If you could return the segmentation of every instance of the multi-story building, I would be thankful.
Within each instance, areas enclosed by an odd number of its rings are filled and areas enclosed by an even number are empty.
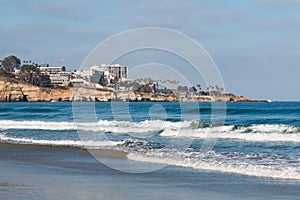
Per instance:
[[[116,78],[119,80],[123,80],[128,78],[128,67],[126,66],[122,66],[118,64],[109,65],[103,64],[99,66],[96,65],[92,66],[89,68],[85,68],[78,72],[76,73],[81,76],[85,79],[89,81],[94,83],[98,83],[102,77],[103,80],[104,74],[110,77],[110,79],[115,78]]]
[[[70,81],[70,72],[66,72],[66,68],[64,67],[49,67],[49,65],[47,64],[42,64],[39,68],[41,74],[48,75],[50,80],[51,80],[51,84],[62,84],[67,85]]]
[[[39,68],[40,72],[43,73],[48,72],[46,73],[57,72],[61,72],[65,71],[65,67],[50,67],[47,65],[41,65]]]
[[[52,72],[48,73],[48,74],[52,84],[62,84],[67,85],[70,81],[70,73],[68,72]]]
[[[109,71],[110,74],[115,77],[119,79],[119,80],[123,79],[127,79],[128,77],[128,67],[126,66],[122,66],[118,64],[109,65],[103,64],[102,65],[98,67],[103,69],[103,71]]]

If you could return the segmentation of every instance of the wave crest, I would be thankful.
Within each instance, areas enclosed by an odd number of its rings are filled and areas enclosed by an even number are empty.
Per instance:
[[[222,125],[218,126],[206,121],[192,121],[174,122],[158,120],[148,120],[139,122],[123,121],[116,121],[100,120],[97,122],[86,122],[82,123],[68,122],[38,121],[24,121],[0,120],[0,130],[15,129],[42,130],[71,130],[86,131],[119,134],[136,134],[138,137],[143,135],[150,136],[149,134],[155,133],[160,134],[161,137],[181,137],[199,139],[208,139],[212,138],[217,139],[223,139],[242,140],[260,142],[291,142],[300,143],[300,127],[278,124],[256,124],[244,126],[234,125]]]
[[[260,155],[236,154],[225,155],[218,153],[212,152],[208,154],[202,154],[198,152],[187,153],[185,152],[168,152],[148,151],[143,152],[136,152],[127,154],[128,159],[142,162],[146,162],[190,168],[201,170],[214,171],[242,174],[244,175],[262,177],[284,179],[296,180],[300,180],[300,172],[298,168],[300,160],[297,164],[287,166],[280,164],[280,160],[278,160],[278,163],[269,163],[268,156]],[[254,159],[258,159],[262,161],[259,162],[253,162]]]

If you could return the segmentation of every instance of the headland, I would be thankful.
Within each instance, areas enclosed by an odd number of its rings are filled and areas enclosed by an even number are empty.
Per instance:
[[[78,101],[89,102],[107,102],[111,101],[156,102],[263,102],[266,100],[258,100],[236,95],[232,93],[226,93],[223,87],[216,85],[207,85],[206,90],[203,90],[204,83],[198,83],[194,86],[181,85],[180,81],[176,80],[171,80],[166,77],[166,80],[155,80],[150,77],[141,77],[134,79],[128,79],[128,67],[118,64],[107,64],[95,65],[79,70],[67,71],[66,66],[49,66],[49,64],[38,64],[31,61],[24,61],[21,65],[21,60],[12,54],[0,61],[0,102],[63,102]]]
[[[188,94],[183,96],[176,93],[176,91],[167,94],[151,92],[126,91],[118,90],[111,90],[108,88],[99,89],[91,87],[74,86],[56,87],[49,88],[37,86],[19,81],[20,80],[4,77],[0,77],[0,102],[51,102],[49,101],[58,102],[85,101],[98,102],[121,101],[126,101],[143,102],[147,101],[160,102],[176,102],[180,101],[185,102],[265,102],[265,100],[259,100],[237,96],[233,94],[215,95],[198,95]]]

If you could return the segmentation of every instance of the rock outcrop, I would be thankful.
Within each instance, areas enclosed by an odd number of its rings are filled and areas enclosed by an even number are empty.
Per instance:
[[[83,88],[71,87],[64,89],[60,89],[44,88],[17,81],[11,81],[9,82],[4,80],[0,80],[0,101],[5,102],[30,101],[28,102],[49,101],[76,101],[74,100],[81,101],[107,101],[111,99],[112,92],[106,91],[100,91],[92,89],[87,88]]]
[[[0,101],[5,102],[16,102],[21,101],[36,102],[41,101],[45,102],[54,101],[98,101],[102,102],[113,101],[136,101],[140,102],[147,101],[161,101],[172,102],[176,101],[191,102],[231,102],[261,102],[258,100],[248,98],[232,96],[218,96],[214,97],[208,96],[199,96],[179,97],[175,95],[168,95],[148,93],[138,93],[131,91],[109,91],[97,90],[92,88],[76,87],[68,87],[64,89],[60,89],[46,88],[35,86],[25,83],[21,82],[17,80],[0,77]]]
[[[152,94],[146,94],[136,93],[132,91],[118,91],[118,92],[98,90],[92,88],[76,87],[69,87],[65,89],[60,89],[44,88],[32,85],[15,80],[9,80],[11,81],[4,80],[0,80],[0,101],[5,102],[16,102],[21,101],[36,102],[41,101],[45,102],[52,101],[98,101],[102,102],[113,101],[175,101],[178,99],[174,96],[164,96]]]

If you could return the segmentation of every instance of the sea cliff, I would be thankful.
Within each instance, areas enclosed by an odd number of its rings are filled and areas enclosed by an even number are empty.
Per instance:
[[[177,101],[192,102],[209,102],[213,101],[232,102],[261,102],[261,100],[257,100],[249,98],[239,97],[233,95],[211,96],[188,96],[180,97],[174,94],[173,95],[169,95],[150,93],[143,93],[131,91],[120,91],[98,90],[92,88],[78,87],[66,87],[62,89],[52,88],[46,88],[35,86],[15,80],[0,78],[0,102],[18,102],[22,101],[35,102],[43,101],[41,102],[58,101],[98,101],[102,102],[113,101],[160,101],[173,102]]]

